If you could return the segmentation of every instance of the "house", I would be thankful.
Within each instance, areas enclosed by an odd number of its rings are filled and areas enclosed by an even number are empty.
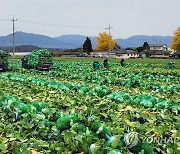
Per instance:
[[[94,49],[94,51],[90,53],[90,57],[101,57],[105,56],[109,54],[108,51],[95,51]]]
[[[90,56],[93,57],[104,57],[109,56],[113,58],[125,58],[123,59],[132,58],[139,58],[139,53],[137,51],[129,50],[118,50],[120,51],[116,50],[110,51],[110,52],[106,50],[107,51],[101,50],[103,51],[94,51],[90,53]]]
[[[176,58],[180,58],[180,51],[177,51],[174,53],[175,57]]]
[[[121,50],[123,51],[118,51],[116,52],[116,56],[121,57],[125,57],[123,56],[127,55],[125,50]]]
[[[150,55],[149,57],[152,58],[169,58],[171,54],[171,51],[167,50],[168,51],[156,50],[152,50],[154,51],[149,51]]]
[[[129,50],[125,50],[123,51],[119,51],[116,53],[116,57],[117,56],[120,58],[128,59],[129,58],[139,58],[140,55],[139,54],[137,51]]]
[[[171,57],[176,58],[178,58],[179,60],[180,56],[180,51],[176,51],[172,53],[171,56]]]
[[[150,50],[155,51],[153,50],[160,51],[167,51],[167,49],[168,49],[166,44],[150,44],[149,47],[150,45]]]
[[[150,47],[150,51],[149,51],[151,59],[152,58],[169,58],[171,51],[169,51],[167,45],[165,44],[151,44],[149,45]]]
[[[130,50],[126,50],[127,57],[130,58],[139,58],[139,53],[136,51]]]
[[[101,50],[99,51],[94,51],[90,53],[90,56],[93,57],[104,57],[108,56],[113,57],[116,55],[116,51],[110,51],[110,52],[106,50]]]

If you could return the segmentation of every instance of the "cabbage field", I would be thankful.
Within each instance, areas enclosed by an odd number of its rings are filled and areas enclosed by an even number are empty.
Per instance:
[[[168,69],[166,60],[156,60],[155,64],[153,60],[138,60],[127,61],[125,66],[121,67],[119,61],[113,61],[109,62],[109,69],[103,68],[103,63],[100,62],[101,67],[97,70],[93,70],[92,61],[83,60],[54,60],[53,68],[49,71],[40,71],[33,69],[28,70],[21,67],[21,60],[10,61],[9,64],[11,68],[8,72],[0,72],[0,153],[27,154],[47,153],[58,154],[142,154],[176,154],[180,153],[180,88],[180,61],[176,60],[175,68]],[[135,135],[128,135],[133,131]],[[134,137],[138,134],[138,139]]]

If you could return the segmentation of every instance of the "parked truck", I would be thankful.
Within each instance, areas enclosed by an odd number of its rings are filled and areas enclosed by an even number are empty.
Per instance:
[[[8,53],[6,51],[2,50],[0,50],[0,71],[7,71],[8,69]]]
[[[45,70],[49,70],[51,69],[53,64],[52,59],[52,55],[50,51],[46,49],[36,49],[32,51],[31,54],[24,56],[22,60],[22,67],[28,69],[32,69]]]

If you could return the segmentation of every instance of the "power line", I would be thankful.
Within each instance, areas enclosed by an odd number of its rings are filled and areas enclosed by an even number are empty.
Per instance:
[[[0,21],[11,21],[11,19],[0,19]]]
[[[26,23],[39,25],[50,26],[58,27],[71,28],[80,28],[93,29],[102,29],[102,27],[91,27],[77,26],[71,26],[65,25],[51,24],[38,22],[23,20],[18,20],[18,22]]]

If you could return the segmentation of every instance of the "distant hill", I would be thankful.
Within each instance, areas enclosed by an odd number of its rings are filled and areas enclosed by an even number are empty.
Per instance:
[[[15,35],[15,45],[17,46],[28,45],[37,46],[43,48],[51,48],[70,49],[77,48],[81,47],[86,39],[87,36],[81,35],[62,35],[58,37],[53,38],[48,36],[30,33],[18,32],[16,32]],[[142,46],[144,42],[148,42],[150,44],[167,44],[168,47],[172,39],[172,37],[170,36],[153,36],[139,35],[135,35],[137,36],[133,36],[126,39],[121,39],[123,38],[116,39],[118,46],[119,44],[122,48],[131,47],[137,47]],[[5,36],[0,36],[0,46],[12,46],[12,34]],[[90,36],[91,41],[92,43],[94,49],[96,45],[96,37],[92,36]]]
[[[167,46],[169,46],[172,39],[172,37],[170,36],[153,36],[139,35],[135,35],[137,36],[133,36],[126,39],[118,38],[120,39],[115,39],[117,42],[117,44],[124,48],[131,47],[137,47],[142,46],[144,42],[148,42],[150,44],[167,44]],[[86,40],[86,36],[80,35],[61,35],[63,36],[55,37],[55,39],[64,42],[64,43],[68,43],[73,44],[73,47],[81,47],[85,40]],[[91,41],[94,48],[95,48],[96,44],[96,37],[90,36]]]
[[[58,37],[55,37],[55,39],[60,41],[64,42],[68,43],[67,42],[73,45],[73,48],[81,47],[85,41],[87,37],[87,36],[81,35],[62,35]],[[88,36],[91,40],[91,42],[94,48],[95,48],[96,44],[96,37],[90,36],[90,37]]]
[[[17,32],[15,34],[15,44],[16,46],[25,45],[29,45],[38,46],[44,48],[67,48],[72,45],[70,45],[70,44],[62,42],[50,37],[43,35],[35,34],[31,33]],[[12,36],[11,34],[6,36],[1,36],[0,39],[0,46],[12,46]]]
[[[41,47],[29,45],[22,45],[20,46],[15,46],[15,51],[18,52],[30,52],[34,50],[34,49],[38,49]],[[5,46],[1,47],[0,45],[0,50],[6,50],[4,51],[12,52],[12,46]]]
[[[127,47],[137,47],[142,46],[144,42],[148,42],[150,44],[167,44],[167,46],[169,46],[172,39],[172,36],[153,36],[139,35],[135,35],[137,36],[133,36],[126,39],[120,39],[122,38],[116,39],[117,43],[118,44],[122,47],[126,48]]]

